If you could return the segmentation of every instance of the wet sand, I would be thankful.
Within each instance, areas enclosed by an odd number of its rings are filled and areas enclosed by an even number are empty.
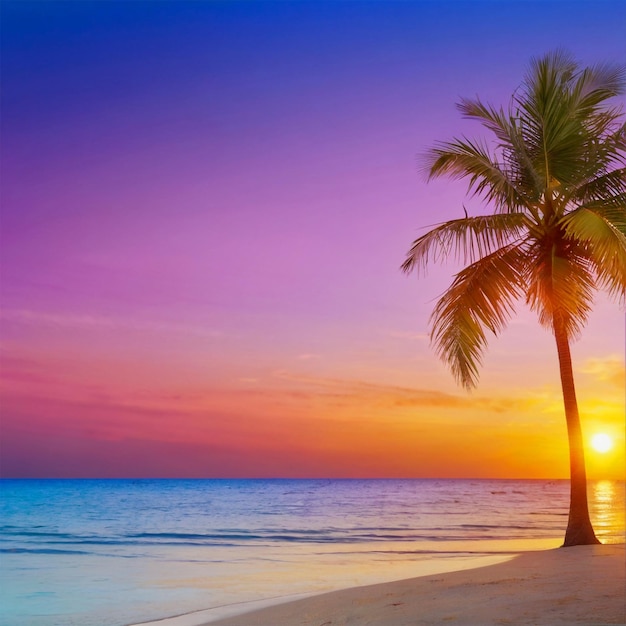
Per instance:
[[[626,624],[626,552],[624,544],[562,548],[519,553],[505,563],[387,583],[353,588],[304,598],[209,622],[213,626],[403,626],[457,624],[482,626],[503,625]]]

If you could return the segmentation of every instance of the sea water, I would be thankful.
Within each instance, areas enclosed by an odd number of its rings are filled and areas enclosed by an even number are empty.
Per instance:
[[[409,577],[424,558],[437,563],[454,562],[488,552],[492,541],[516,539],[553,539],[556,548],[567,524],[568,481],[426,480],[1,480],[0,485],[0,624],[8,626],[123,626],[227,605]],[[624,542],[625,483],[601,480],[589,484],[590,509],[597,535],[605,543]]]

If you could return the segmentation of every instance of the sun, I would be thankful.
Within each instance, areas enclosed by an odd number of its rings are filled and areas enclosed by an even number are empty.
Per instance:
[[[593,435],[591,439],[591,445],[593,449],[597,452],[601,453],[605,453],[609,451],[613,446],[613,442],[610,436],[604,433],[598,433]]]

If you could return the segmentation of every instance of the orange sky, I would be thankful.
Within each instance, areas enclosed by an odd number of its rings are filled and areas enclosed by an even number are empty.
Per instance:
[[[455,387],[450,376],[432,353],[421,332],[409,337],[394,331],[372,340],[379,348],[368,355],[361,348],[348,355],[302,354],[289,357],[275,355],[266,362],[249,363],[237,370],[213,371],[210,351],[203,369],[190,354],[153,359],[134,357],[106,349],[104,340],[99,353],[76,344],[76,328],[38,326],[41,333],[36,346],[21,346],[22,357],[4,360],[3,413],[11,418],[3,423],[3,472],[27,475],[188,476],[498,477],[567,478],[566,434],[552,340],[527,314],[491,347],[478,389],[469,394]],[[615,447],[606,455],[587,450],[588,471],[591,478],[624,478],[624,356],[606,351],[600,326],[610,324],[615,329],[623,313],[605,302],[582,340],[574,345],[575,372],[586,440],[599,431],[613,436]],[[619,344],[624,338],[617,333],[606,340]],[[97,340],[102,329],[87,331]],[[56,348],[42,350],[47,340]]]

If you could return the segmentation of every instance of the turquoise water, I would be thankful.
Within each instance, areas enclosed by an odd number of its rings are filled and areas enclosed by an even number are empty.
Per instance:
[[[424,480],[2,480],[1,487],[0,530],[1,624],[8,626],[121,626],[248,600],[256,600],[289,593],[323,590],[337,570],[373,573],[369,577],[344,580],[357,585],[383,568],[391,576],[398,565],[408,566],[423,558],[445,559],[484,552],[484,540],[562,538],[567,519],[568,482],[562,481]],[[590,506],[598,536],[606,543],[624,542],[624,483],[604,481],[590,484]]]

